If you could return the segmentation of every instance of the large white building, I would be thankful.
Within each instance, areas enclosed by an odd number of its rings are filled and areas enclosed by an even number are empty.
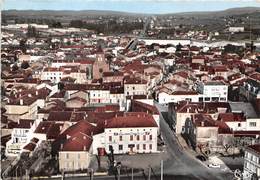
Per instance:
[[[158,127],[152,115],[144,113],[134,113],[134,115],[129,114],[122,117],[116,117],[112,119],[105,122],[105,126],[104,133],[98,134],[93,136],[93,154],[97,154],[97,148],[105,148],[106,152],[110,152],[110,147],[114,147],[113,148],[115,154],[138,153],[154,153],[158,152],[157,147],[157,137]]]
[[[227,102],[228,96],[228,85],[220,81],[212,81],[210,82],[199,82],[197,88],[198,92],[202,94],[202,97],[199,98],[199,101],[212,102]]]

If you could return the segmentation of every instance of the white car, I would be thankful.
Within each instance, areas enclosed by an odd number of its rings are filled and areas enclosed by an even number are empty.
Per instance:
[[[218,164],[212,164],[214,163],[210,164],[207,166],[210,168],[220,168],[220,165]]]

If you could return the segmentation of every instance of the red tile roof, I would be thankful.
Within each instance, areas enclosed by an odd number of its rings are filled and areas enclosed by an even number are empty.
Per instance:
[[[35,147],[36,149],[36,144],[35,144],[31,142],[29,143],[22,148],[31,152],[34,151]]]
[[[109,120],[108,119],[105,125],[105,128],[128,128],[132,127],[133,128],[150,127],[157,127],[157,125],[155,121],[152,116],[152,115],[147,114],[143,113],[145,114],[139,115],[137,114],[136,116],[132,115],[134,116],[115,117]]]
[[[214,121],[210,115],[200,114],[195,114],[192,119],[193,123],[198,127],[218,127],[218,126],[215,120]]]
[[[152,114],[159,114],[159,113],[156,107],[151,105],[140,102],[141,101],[132,100],[131,103],[131,111],[136,112],[144,112]]]
[[[92,140],[93,141],[91,137],[83,133],[79,132],[78,132],[75,134],[67,140],[64,143],[60,151],[89,151],[90,148],[92,144]]]
[[[220,113],[218,117],[218,120],[221,121],[228,122],[232,122],[234,121],[239,122],[246,121],[246,116],[245,118],[244,113]]]

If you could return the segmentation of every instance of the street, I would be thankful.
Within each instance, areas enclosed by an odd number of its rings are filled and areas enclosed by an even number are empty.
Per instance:
[[[169,127],[164,118],[162,114],[162,112],[168,111],[167,110],[167,108],[163,106],[156,103],[155,105],[160,112],[160,119],[161,119],[160,123],[161,133],[167,146],[167,150],[169,155],[170,155],[170,159],[165,162],[164,165],[164,174],[171,175],[184,175],[188,177],[185,179],[190,179],[190,177],[194,177],[195,179],[204,180],[202,179],[209,180],[223,180],[227,179],[228,180],[232,179],[232,174],[230,173],[224,172],[220,172],[214,169],[210,169],[205,166],[199,161],[184,151],[179,145],[177,141],[176,137]],[[159,169],[157,171],[159,174]]]

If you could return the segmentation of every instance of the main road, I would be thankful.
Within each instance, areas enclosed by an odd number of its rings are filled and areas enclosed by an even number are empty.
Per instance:
[[[167,108],[157,103],[155,103],[156,106],[160,113],[160,126],[161,134],[166,144],[168,154],[169,154],[170,158],[166,161],[164,163],[164,174],[175,176],[180,175],[186,176],[188,180],[188,179],[209,180],[232,180],[232,173],[228,172],[224,172],[219,170],[213,169],[211,169],[207,167],[201,162],[191,155],[184,150],[182,148],[178,142],[177,138],[174,133],[170,128],[167,123],[164,116],[163,117],[162,112],[166,112]],[[157,169],[158,174],[159,173],[159,169]]]

